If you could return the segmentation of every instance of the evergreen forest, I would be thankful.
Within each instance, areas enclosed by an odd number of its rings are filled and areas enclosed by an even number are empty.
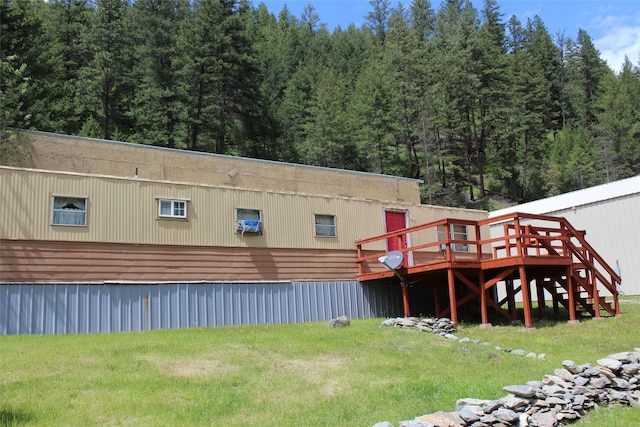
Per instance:
[[[329,30],[310,3],[298,18],[285,7],[277,12],[244,0],[0,0],[0,163],[11,164],[22,152],[10,129],[29,129],[166,147],[419,178],[423,203],[491,209],[496,200],[508,203],[528,201],[640,174],[640,58],[627,58],[623,64],[605,64],[587,32],[551,34],[538,16],[521,23],[515,16],[505,17],[496,0],[485,0],[480,10],[468,0],[444,0],[439,4],[419,0],[393,5],[387,0],[371,0],[364,25]]]

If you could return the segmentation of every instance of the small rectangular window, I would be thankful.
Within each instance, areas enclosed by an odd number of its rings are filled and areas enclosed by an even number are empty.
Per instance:
[[[165,218],[176,218],[187,219],[187,201],[183,200],[179,200],[159,199],[159,216]]]
[[[336,217],[333,215],[315,214],[315,235],[323,237],[336,237]]]
[[[260,210],[250,209],[246,209],[242,208],[240,209],[236,209],[236,232],[243,234],[249,233],[254,234],[263,234],[262,219],[262,215]]]
[[[52,225],[82,226],[86,226],[87,202],[86,198],[79,197],[59,196],[53,196],[52,221]]]
[[[450,240],[468,240],[467,227],[466,225],[454,224],[450,224]],[[469,248],[468,244],[456,243],[452,243],[452,251],[461,252],[469,252]],[[445,231],[444,226],[438,226],[437,229],[438,240],[440,241],[445,239]]]

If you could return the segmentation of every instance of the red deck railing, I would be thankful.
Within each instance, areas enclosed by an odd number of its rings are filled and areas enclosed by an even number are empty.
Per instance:
[[[405,259],[398,272],[404,276],[436,270],[461,268],[487,270],[519,266],[567,266],[571,280],[559,281],[567,290],[572,305],[575,296],[572,283],[578,284],[581,292],[586,292],[589,299],[595,299],[595,313],[598,317],[600,304],[613,314],[619,314],[618,301],[618,290],[621,280],[619,276],[592,247],[585,239],[583,232],[575,229],[565,218],[521,213],[513,213],[478,221],[448,218],[356,241],[360,280],[364,281],[392,277],[395,273],[384,268],[377,258],[386,254],[387,240],[397,238],[399,251],[403,253]],[[615,308],[610,309],[598,293],[598,287],[613,295]],[[455,232],[456,226],[466,226],[466,232],[462,237]]]

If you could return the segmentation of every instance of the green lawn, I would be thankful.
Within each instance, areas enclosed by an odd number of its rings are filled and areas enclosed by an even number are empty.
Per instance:
[[[393,423],[440,410],[453,411],[456,399],[466,397],[496,399],[505,395],[501,387],[537,379],[559,367],[564,359],[592,363],[608,354],[640,347],[640,299],[635,298],[636,303],[624,302],[621,317],[586,321],[572,326],[563,321],[536,324],[536,330],[525,332],[522,326],[502,326],[489,329],[463,324],[456,335],[490,342],[492,346],[463,344],[419,331],[379,326],[381,319],[353,320],[350,328],[330,329],[325,322],[289,325],[265,325],[97,335],[19,336],[0,337],[0,425],[54,425],[77,426],[104,425],[166,426],[185,425],[335,426],[370,426],[377,422],[387,420]],[[606,427],[634,425],[640,417],[640,409],[618,408],[593,412],[577,425]],[[544,361],[514,356],[494,350],[493,345],[547,354]]]

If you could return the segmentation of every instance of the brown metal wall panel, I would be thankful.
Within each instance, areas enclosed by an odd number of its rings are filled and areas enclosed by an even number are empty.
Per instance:
[[[238,248],[134,245],[81,242],[14,241],[1,240],[0,245],[0,282],[93,282],[116,281],[188,281],[211,280],[354,280],[357,276],[356,251],[299,250],[295,249]]]

